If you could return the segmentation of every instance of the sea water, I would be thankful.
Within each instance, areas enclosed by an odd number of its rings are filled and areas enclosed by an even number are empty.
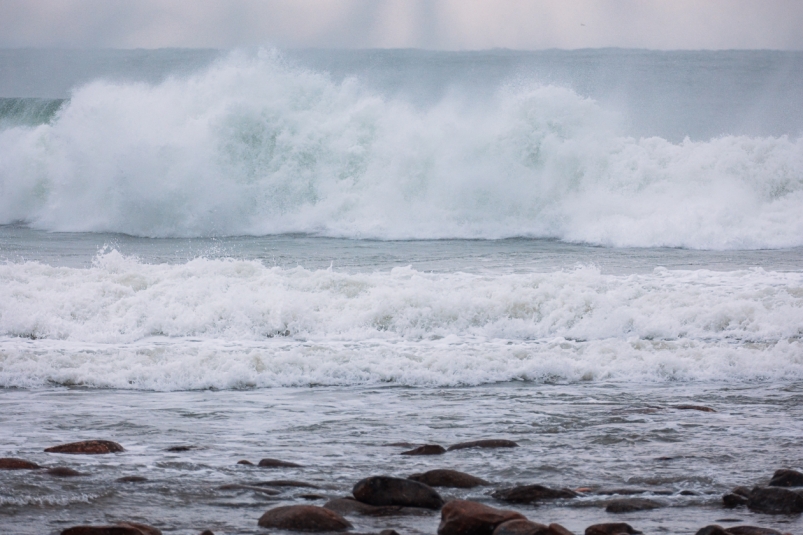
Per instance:
[[[774,52],[510,51],[443,53],[417,51],[174,51],[86,52],[4,51],[0,58],[0,376],[1,454],[75,468],[88,475],[64,480],[30,472],[0,472],[0,525],[9,533],[56,533],[69,525],[138,519],[168,533],[260,533],[255,521],[269,507],[347,495],[355,481],[373,474],[406,475],[434,468],[462,469],[500,486],[537,483],[555,487],[638,488],[667,507],[617,516],[603,511],[607,494],[518,508],[533,520],[560,523],[578,533],[595,522],[626,521],[647,533],[693,533],[703,525],[751,523],[798,533],[803,519],[722,509],[721,495],[736,485],[764,484],[776,468],[802,468],[803,339],[803,54]],[[438,457],[400,457],[400,451],[421,443],[449,444],[481,438],[509,438],[521,444],[513,450],[463,450]],[[439,516],[353,518],[357,531],[435,532]],[[42,453],[51,444],[98,438],[116,440],[128,450],[124,454],[86,458]],[[322,488],[286,490],[277,497],[221,485],[297,478]],[[235,464],[269,456],[299,463],[303,468],[271,471]],[[445,497],[466,497],[501,507],[483,486],[469,491],[442,489]],[[144,483],[115,482],[127,474],[147,477]],[[711,407],[716,413],[678,409],[689,404]],[[61,64],[58,77],[39,75]]]

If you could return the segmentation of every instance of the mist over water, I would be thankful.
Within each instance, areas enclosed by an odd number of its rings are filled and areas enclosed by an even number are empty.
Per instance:
[[[193,75],[172,77],[160,83],[97,81],[78,87],[47,123],[8,127],[0,131],[0,223],[23,222],[36,228],[60,231],[118,232],[149,237],[257,235],[297,233],[354,238],[403,239],[539,237],[610,246],[664,246],[709,249],[777,248],[803,246],[803,141],[797,135],[752,136],[729,133],[712,139],[671,141],[660,137],[632,137],[621,114],[567,87],[501,77],[486,90],[460,91],[459,83],[433,101],[376,90],[378,82],[307,69],[271,50],[254,54],[234,53]],[[479,62],[477,78],[487,65]]]

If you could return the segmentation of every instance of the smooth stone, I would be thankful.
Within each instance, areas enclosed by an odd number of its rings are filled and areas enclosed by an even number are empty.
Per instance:
[[[428,445],[423,445],[413,449],[400,453],[400,455],[418,456],[425,455],[440,455],[446,453],[447,450],[442,446],[434,444]]]
[[[629,535],[642,534],[642,532],[634,529],[633,527],[626,523],[602,523],[590,526],[586,528],[584,535]]]
[[[676,405],[672,407],[679,410],[694,410],[704,412],[708,412],[713,413],[717,412],[717,411],[709,407],[697,405],[686,404]]]
[[[729,535],[722,526],[716,525],[710,525],[702,528],[695,533],[695,535]]]
[[[364,479],[356,483],[352,490],[354,497],[361,502],[376,506],[394,505],[432,509],[438,510],[443,506],[444,502],[440,495],[430,486],[412,480],[383,476],[372,476]]]
[[[23,459],[15,458],[0,458],[0,470],[29,470],[38,469],[43,468],[37,464]]]
[[[117,479],[116,480],[117,482],[126,483],[134,483],[143,482],[147,481],[147,478],[142,476],[125,476]]]
[[[342,531],[352,527],[351,523],[334,511],[321,507],[309,505],[293,505],[279,507],[269,510],[260,517],[258,525],[265,528],[272,528],[296,531],[311,531],[315,532],[336,531]]]
[[[459,443],[451,446],[446,451],[451,451],[472,448],[510,448],[519,446],[517,443],[509,440],[499,439],[487,439],[481,440]]]
[[[240,460],[235,464],[241,465],[254,466],[254,463],[250,462],[252,461],[244,460]]]
[[[578,496],[578,493],[568,489],[553,489],[537,484],[497,490],[490,495],[499,500],[511,503],[519,503],[530,504],[535,503],[540,500],[571,498]]]
[[[480,503],[462,500],[455,500],[447,503],[441,511],[441,521],[437,530],[438,535],[492,535],[497,526],[508,521],[518,519],[527,520],[522,514],[513,511],[497,509]]]
[[[267,468],[292,467],[302,467],[302,465],[276,459],[267,458],[259,460],[258,467]]]
[[[728,528],[725,530],[728,535],[784,535],[782,532],[774,529],[751,526],[737,526]]]
[[[198,535],[214,535],[214,533],[210,530],[205,530]]]
[[[196,449],[196,447],[192,445],[176,445],[178,446],[173,446],[166,449],[166,451],[171,452],[184,452]]]
[[[496,527],[493,532],[493,535],[553,535],[549,530],[548,526],[530,521],[525,519],[515,519],[504,522]]]
[[[793,491],[778,487],[758,487],[753,489],[747,502],[747,507],[752,511],[773,514],[797,514],[803,512],[803,496]]]
[[[746,505],[748,501],[748,498],[742,495],[733,493],[729,493],[722,496],[722,498],[724,507],[732,509],[741,506]]]
[[[649,510],[656,509],[662,507],[662,504],[652,500],[641,498],[630,498],[628,499],[614,500],[608,503],[605,510],[610,513],[624,513]]]
[[[334,511],[342,515],[384,516],[393,516],[407,514],[413,512],[420,513],[421,509],[396,506],[376,506],[364,503],[350,497],[333,499],[324,504],[323,507]]]
[[[300,494],[295,497],[297,497],[306,500],[312,501],[317,500],[323,500],[328,499],[324,496],[315,494]]]
[[[299,481],[291,480],[271,480],[262,482],[254,483],[254,485],[261,486],[288,487],[309,488],[320,489],[320,487],[316,485],[309,483]]]
[[[803,473],[794,470],[784,469],[780,469],[775,472],[768,486],[781,487],[803,487]]]
[[[222,486],[218,487],[219,490],[249,490],[267,495],[273,496],[281,494],[281,492],[276,490],[253,485],[235,484],[227,484]]]
[[[77,454],[104,454],[121,452],[125,451],[121,445],[115,442],[103,440],[89,440],[59,445],[45,449],[44,451],[50,453]]]
[[[45,471],[46,474],[57,477],[71,477],[82,476],[87,475],[71,468],[65,467],[53,467]]]
[[[61,532],[61,535],[162,535],[161,531],[154,527],[143,524],[132,522],[123,522],[115,525],[97,526],[77,526],[69,528]]]
[[[396,531],[392,529],[386,529],[381,531],[380,531],[378,535],[398,535],[400,534]]]
[[[462,472],[446,469],[435,469],[423,473],[410,475],[408,479],[429,485],[431,487],[470,488],[480,486],[489,485],[490,483],[484,480]]]

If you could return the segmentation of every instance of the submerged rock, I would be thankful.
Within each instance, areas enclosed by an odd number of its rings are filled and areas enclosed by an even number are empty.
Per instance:
[[[162,535],[161,531],[154,527],[143,524],[132,522],[123,522],[115,525],[97,526],[75,526],[62,531],[60,535]]]
[[[694,535],[785,535],[781,532],[770,528],[764,528],[752,526],[739,526],[728,528],[724,528],[718,525],[709,525],[697,531]]]
[[[642,534],[642,532],[634,529],[633,527],[626,523],[600,523],[602,524],[597,524],[587,527],[584,533],[586,535],[629,535]]]
[[[219,490],[248,490],[271,496],[279,495],[281,492],[274,489],[261,487],[260,486],[243,484],[227,484],[222,486],[218,487]]]
[[[733,508],[741,506],[746,505],[749,499],[741,494],[729,493],[722,496],[722,498],[724,507],[729,508]]]
[[[352,527],[351,523],[334,511],[322,507],[307,505],[293,505],[279,507],[269,510],[260,517],[258,525],[265,528],[271,528],[295,531],[311,531],[315,532],[336,531],[342,531]]]
[[[90,440],[59,445],[45,449],[44,451],[50,453],[77,454],[103,454],[116,453],[125,451],[121,445],[115,442],[103,440]]]
[[[793,491],[778,487],[757,487],[752,490],[747,503],[747,507],[752,511],[771,514],[798,514],[803,512],[803,496]]]
[[[345,498],[337,498],[329,501],[323,505],[324,508],[329,509],[343,515],[383,516],[399,515],[404,514],[412,509],[399,506],[376,506],[361,502],[353,498],[347,497]]]
[[[686,404],[676,405],[672,407],[679,410],[694,410],[704,412],[712,412],[710,413],[718,412],[714,409],[709,407],[697,405]]]
[[[239,460],[236,464],[240,465],[255,466],[253,465],[255,464],[248,460]]]
[[[405,451],[400,454],[401,455],[419,456],[420,455],[440,455],[446,453],[447,450],[442,446],[435,444],[431,444],[429,445],[423,445],[411,450]]]
[[[569,489],[553,489],[540,485],[536,484],[497,490],[490,495],[499,500],[511,503],[517,503],[532,504],[542,500],[569,498],[574,498],[579,494]]]
[[[0,470],[31,470],[38,469],[43,468],[37,464],[23,459],[15,458],[0,458]]]
[[[87,475],[68,467],[53,467],[45,471],[46,474],[57,477],[70,477],[82,476]]]
[[[446,451],[451,451],[472,448],[510,448],[519,446],[517,443],[509,440],[499,439],[486,439],[460,443],[450,446]]]
[[[385,476],[372,476],[364,479],[356,483],[352,491],[355,498],[364,503],[380,506],[393,505],[412,507],[420,507],[430,509],[439,509],[443,506],[444,502],[440,495],[432,488],[425,484],[410,480]]]
[[[550,524],[549,526],[522,519],[517,519],[505,522],[501,524],[494,530],[493,535],[574,535],[562,526],[558,524]]]
[[[147,481],[147,478],[142,476],[125,476],[117,479],[116,480],[117,482],[126,483],[134,483],[143,482]]]
[[[780,469],[775,472],[768,486],[781,487],[803,487],[803,473],[794,470],[784,469]]]
[[[641,498],[630,498],[626,499],[614,500],[608,503],[605,510],[610,513],[623,513],[639,511],[650,510],[662,507],[662,504],[652,500]]]
[[[497,509],[480,503],[462,500],[454,500],[446,504],[441,511],[441,521],[438,528],[438,535],[492,535],[496,527],[505,522],[516,519],[527,520],[522,514],[517,512]]]
[[[296,463],[269,458],[259,460],[258,467],[267,468],[294,467],[301,467],[303,466]]]
[[[407,478],[433,487],[470,488],[479,486],[490,485],[487,481],[465,473],[453,470],[445,469],[435,469],[424,473],[411,475]]]
[[[314,484],[293,480],[271,480],[267,481],[254,483],[254,485],[261,486],[286,487],[311,488],[316,489],[320,489],[320,487]]]
[[[192,445],[176,445],[178,446],[173,446],[166,449],[166,451],[171,452],[184,452],[196,449],[196,447]]]

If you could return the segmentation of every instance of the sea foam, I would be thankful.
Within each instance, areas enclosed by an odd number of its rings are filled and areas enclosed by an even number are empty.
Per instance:
[[[779,248],[803,245],[803,140],[784,137],[759,138],[725,135],[711,140],[674,143],[658,137],[636,139],[620,133],[615,115],[567,88],[552,86],[501,86],[492,98],[478,99],[448,95],[436,104],[422,106],[373,93],[354,78],[335,83],[328,75],[288,65],[275,51],[254,55],[235,53],[196,75],[171,78],[159,84],[96,81],[76,89],[49,122],[35,126],[11,126],[0,130],[0,223],[21,221],[37,228],[59,231],[106,231],[153,237],[184,236],[260,235],[297,232],[340,237],[394,239],[545,237],[612,246],[672,246],[709,249]]]
[[[409,267],[371,273],[348,274],[330,270],[269,267],[254,261],[198,259],[182,264],[146,264],[113,251],[99,256],[91,269],[52,267],[34,262],[0,265],[0,386],[36,386],[53,382],[117,388],[180,389],[327,384],[334,385],[393,383],[408,385],[460,385],[515,380],[746,380],[803,377],[803,274],[750,270],[726,272],[656,270],[648,274],[608,275],[591,266],[550,273],[484,274],[419,272]]]

